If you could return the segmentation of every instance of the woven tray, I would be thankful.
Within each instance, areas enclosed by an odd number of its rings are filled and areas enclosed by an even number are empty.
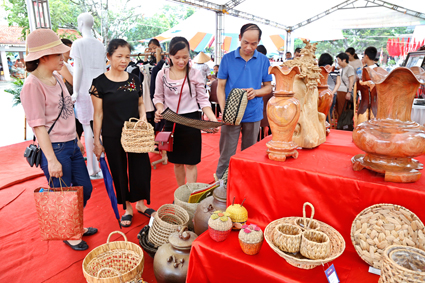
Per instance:
[[[425,282],[425,251],[410,247],[394,245],[390,246],[384,251],[382,263],[381,276],[378,283],[402,283],[406,282],[413,283]]]
[[[137,245],[131,242],[128,242],[125,234],[119,231],[114,231],[108,236],[107,243],[99,246],[88,253],[83,262],[83,273],[88,283],[113,283],[134,282],[138,282],[141,278],[144,266],[144,254],[142,249]],[[124,237],[125,241],[118,241],[110,242],[110,236],[116,233],[120,234]]]
[[[164,119],[172,122],[180,124],[197,129],[206,131],[210,131],[215,128],[222,126],[225,123],[210,121],[200,120],[187,118],[177,114],[173,111],[168,108],[164,111],[163,111],[161,115],[162,115]]]
[[[339,232],[335,229],[329,225],[320,221],[316,220],[321,227],[316,230],[323,232],[328,235],[331,245],[330,249],[330,253],[328,257],[324,259],[314,260],[308,259],[304,257],[299,253],[294,254],[284,252],[274,245],[272,239],[272,234],[275,227],[280,224],[284,223],[289,224],[293,224],[295,219],[299,217],[286,217],[274,221],[269,224],[268,225],[265,230],[264,235],[265,238],[270,247],[280,256],[284,258],[288,263],[296,267],[303,269],[311,269],[318,266],[334,260],[340,256],[345,249],[345,242],[343,238]]]
[[[391,245],[398,245],[415,247],[421,249],[425,249],[425,235],[424,225],[420,219],[411,211],[401,206],[392,204],[377,204],[364,209],[354,220],[351,229],[351,240],[359,256],[368,264],[378,269],[381,269],[381,258],[385,249]]]

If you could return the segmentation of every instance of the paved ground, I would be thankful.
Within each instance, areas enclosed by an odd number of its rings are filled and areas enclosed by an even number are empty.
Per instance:
[[[13,84],[10,82],[0,81],[0,146],[4,146],[24,141],[24,136],[25,132],[24,128],[25,124],[25,117],[23,109],[21,105],[15,106],[13,108],[13,96],[10,94],[4,91],[5,89],[12,88]],[[32,139],[32,130],[27,125],[27,139]]]

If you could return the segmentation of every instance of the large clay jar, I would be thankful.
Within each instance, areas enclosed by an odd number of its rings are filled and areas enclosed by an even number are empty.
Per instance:
[[[371,80],[368,85],[372,88],[376,88],[378,99],[377,118],[366,121],[356,127],[353,132],[353,140],[355,145],[367,153],[357,155],[352,158],[353,169],[357,171],[367,168],[376,172],[385,173],[385,181],[398,182],[415,182],[420,178],[421,174],[418,170],[423,168],[422,164],[412,158],[421,155],[425,153],[425,128],[417,123],[411,121],[411,111],[413,100],[419,86],[425,83],[425,72],[418,68],[412,68],[412,69],[401,67],[395,69],[389,74],[384,70],[380,68],[371,69],[369,67],[365,70],[369,73]]]
[[[334,67],[328,65],[324,67],[322,65],[321,68],[321,76],[319,81],[318,90],[319,95],[318,98],[318,111],[326,116],[328,116],[332,103],[333,99],[333,95],[327,83],[329,73],[331,72]],[[326,135],[329,135],[330,131],[330,124],[326,121],[325,120],[326,131]]]
[[[197,237],[195,233],[187,231],[187,227],[183,226],[180,231],[172,233],[169,237],[169,243],[162,245],[158,250],[155,255],[153,263],[154,273],[158,283],[185,283],[188,269],[190,250],[193,242]]]
[[[298,157],[297,144],[292,141],[292,137],[300,115],[300,102],[294,97],[293,84],[295,76],[301,72],[298,66],[296,66],[291,68],[274,66],[269,68],[269,73],[274,75],[276,79],[276,89],[272,98],[268,101],[267,108],[267,115],[270,128],[272,132],[272,139],[266,144],[268,148],[267,152],[269,159],[277,161],[285,161],[287,156]]]
[[[208,230],[208,220],[215,210],[225,211],[227,207],[226,203],[227,199],[227,191],[224,187],[220,187],[215,189],[212,196],[208,197],[200,202],[196,210],[193,218],[194,228],[194,232],[199,235]]]

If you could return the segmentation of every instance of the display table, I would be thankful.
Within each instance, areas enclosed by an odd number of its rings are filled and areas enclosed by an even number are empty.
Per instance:
[[[418,123],[419,124],[424,125],[425,123],[425,105],[417,105],[413,104],[411,114],[411,120]],[[414,101],[420,100],[423,101],[423,99],[415,99]]]
[[[362,261],[355,251],[350,239],[351,224],[357,214],[367,207],[379,203],[390,203],[402,205],[417,214],[420,219],[425,220],[425,211],[423,205],[425,198],[425,175],[417,183],[394,183],[384,182],[383,176],[365,169],[358,172],[353,171],[350,159],[354,155],[362,152],[352,143],[351,132],[332,130],[325,143],[314,149],[300,149],[298,159],[289,158],[286,162],[276,162],[268,159],[266,153],[266,143],[271,136],[231,158],[228,185],[228,204],[235,197],[235,203],[240,203],[246,197],[244,205],[248,211],[249,223],[258,224],[263,230],[271,221],[284,217],[301,216],[303,203],[307,201],[313,204],[316,209],[315,218],[332,226],[340,232],[346,241],[346,249],[342,256],[333,262],[341,282],[377,282],[379,277],[368,272],[368,265]],[[309,270],[304,270],[293,267],[271,249],[265,241],[259,255],[249,256],[244,254],[238,244],[237,232],[232,232],[228,239],[220,244],[212,241],[206,232],[194,242],[191,252],[187,282],[253,282],[253,279],[265,282],[327,282],[322,266]],[[425,164],[425,159],[422,155],[418,160]]]

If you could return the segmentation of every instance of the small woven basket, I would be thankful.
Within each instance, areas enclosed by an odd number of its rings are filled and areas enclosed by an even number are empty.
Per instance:
[[[324,259],[328,257],[330,252],[330,242],[329,238],[325,233],[314,230],[308,230],[303,232],[301,242],[300,253],[307,258],[314,259],[312,260],[320,259]]]
[[[386,248],[382,256],[382,261],[381,276],[378,283],[400,283],[405,282],[414,283],[425,282],[425,251],[416,248],[396,245],[393,245]]]
[[[209,220],[208,221],[208,228],[209,234],[213,240],[219,242],[223,241],[227,238],[231,231],[233,226],[231,218],[227,216],[217,217],[219,218],[214,219],[215,215],[222,214],[222,212],[220,211],[215,211],[211,216]]]
[[[314,206],[311,203],[307,202],[303,204],[303,216],[302,218],[298,217],[294,220],[294,224],[298,226],[302,229],[302,231],[310,229],[317,230],[319,230],[320,226],[318,222],[315,220],[313,220],[313,219],[315,212]],[[312,210],[310,219],[307,219],[306,214],[306,207],[307,205],[311,207],[311,211]]]
[[[154,218],[152,226],[149,230],[148,235],[148,240],[156,247],[162,246],[164,244],[169,242],[168,237],[169,239],[170,234],[176,231],[179,226],[187,226],[189,219],[189,215],[186,210],[179,206],[174,204],[165,204],[160,207],[156,213],[154,213]]]
[[[100,246],[94,249],[84,258],[83,265],[83,273],[88,283],[113,283],[136,282],[141,279],[144,266],[144,256],[143,251],[140,246],[131,242],[128,242],[125,234],[119,231],[114,231],[108,236],[107,243]],[[124,237],[125,241],[120,241],[110,242],[110,237],[116,233],[120,234]]]
[[[206,188],[209,184],[199,183],[188,183],[176,189],[174,193],[174,203],[179,206],[183,208],[187,211],[189,215],[189,219],[188,226],[189,230],[193,230],[194,229],[193,220],[192,222],[197,207],[200,203],[188,203],[189,198],[192,193],[200,189]]]
[[[272,236],[272,240],[275,246],[279,248],[281,251],[295,253],[300,251],[301,240],[302,236],[302,231],[300,227],[294,225],[288,224],[279,224],[274,228]]]
[[[244,225],[240,231],[238,236],[239,242],[240,245],[244,253],[249,255],[253,255],[257,254],[260,250],[263,243],[264,238],[263,233],[259,227],[255,225]]]
[[[121,143],[123,148],[125,152],[134,153],[144,153],[153,152],[155,149],[155,140],[154,130],[151,124],[147,122],[140,120],[136,118],[130,118],[130,120],[125,122],[122,130],[121,139]]]

